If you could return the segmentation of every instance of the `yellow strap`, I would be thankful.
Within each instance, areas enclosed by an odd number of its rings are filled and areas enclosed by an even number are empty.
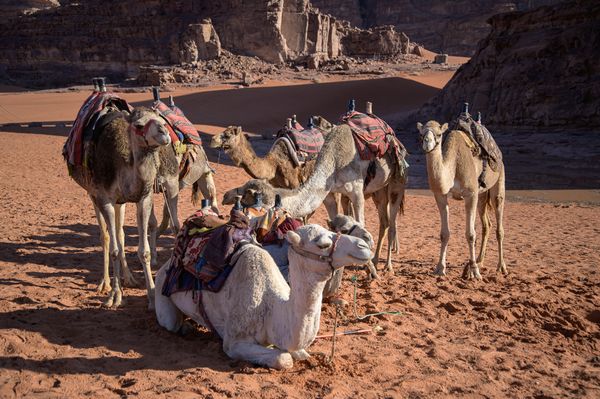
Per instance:
[[[476,144],[470,136],[466,132],[459,130],[468,147],[472,149],[475,148],[476,148]]]

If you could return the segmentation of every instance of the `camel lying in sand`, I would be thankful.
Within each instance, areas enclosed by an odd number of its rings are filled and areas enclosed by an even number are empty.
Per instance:
[[[201,298],[208,319],[223,340],[223,349],[231,358],[245,360],[261,365],[278,369],[291,368],[294,360],[302,360],[310,357],[306,350],[314,340],[319,328],[323,290],[326,281],[336,269],[346,266],[365,264],[372,255],[369,247],[363,240],[345,235],[337,235],[317,225],[306,225],[294,232],[290,231],[285,235],[289,244],[290,278],[291,288],[286,282],[270,255],[262,248],[252,245],[245,245],[237,256],[236,264],[220,292],[203,291]],[[184,314],[202,325],[207,326],[190,291],[174,293],[169,297],[163,296],[160,289],[156,291],[156,312],[158,323],[169,331],[176,332],[182,327]],[[162,288],[170,260],[157,272],[156,281],[158,286]]]

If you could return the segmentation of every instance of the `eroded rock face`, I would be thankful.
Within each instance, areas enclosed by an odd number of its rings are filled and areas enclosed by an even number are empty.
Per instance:
[[[311,0],[312,4],[323,12],[351,22],[354,26],[365,28],[386,25],[394,25],[397,31],[405,32],[412,40],[435,52],[444,52],[454,55],[471,56],[477,47],[477,43],[489,33],[490,27],[487,23],[487,19],[496,14],[505,12],[529,10],[544,5],[557,3],[561,0],[515,0],[511,1],[497,0],[370,0]]]
[[[175,2],[166,0],[126,0],[108,3],[100,0],[87,0],[82,2],[66,1],[60,7],[0,21],[0,79],[12,83],[37,86],[49,86],[88,82],[90,76],[105,75],[113,82],[138,76],[141,67],[152,66],[194,65],[198,61],[219,57],[223,48],[237,55],[255,56],[274,64],[290,61],[304,62],[310,55],[311,67],[318,69],[320,62],[343,55],[370,57],[375,55],[387,57],[409,52],[408,38],[389,27],[363,31],[319,12],[311,6],[308,0],[209,0],[205,1],[183,0]],[[157,80],[152,71],[142,71],[152,82]]]
[[[449,121],[457,115],[464,101],[469,102],[472,113],[480,111],[486,124],[519,128],[537,127],[554,128],[579,128],[598,129],[600,125],[600,38],[600,3],[592,0],[566,2],[526,12],[499,15],[490,20],[492,31],[482,42],[470,62],[462,66],[442,91],[418,112],[417,119],[424,121],[432,119]]]

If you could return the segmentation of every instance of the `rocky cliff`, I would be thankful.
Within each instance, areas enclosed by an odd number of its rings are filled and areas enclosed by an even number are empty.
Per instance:
[[[470,102],[472,112],[482,111],[484,124],[500,126],[511,126],[517,128],[581,128],[593,130],[600,128],[600,13],[600,2],[593,0],[583,0],[566,2],[526,12],[518,12],[495,16],[490,21],[492,31],[480,44],[475,54],[468,63],[462,66],[441,92],[421,109],[416,116],[422,121],[433,119],[447,121],[455,117],[464,101]]]
[[[393,25],[397,30],[405,33],[413,40],[436,52],[442,52],[458,55],[471,56],[475,50],[479,41],[489,33],[490,27],[487,23],[487,19],[496,14],[505,12],[529,10],[543,5],[554,4],[561,0],[455,0],[451,1],[445,0],[310,0],[313,4],[323,12],[351,22],[355,26],[365,28],[386,25]]]
[[[318,65],[318,59],[334,58],[340,55],[390,57],[410,51],[408,37],[389,28],[364,30],[351,27],[349,23],[340,21],[313,8],[307,0],[209,0],[200,2],[192,0],[130,0],[114,1],[87,0],[75,2],[64,1],[60,7],[0,21],[0,79],[13,83],[29,85],[56,85],[84,82],[92,75],[106,75],[113,81],[136,77],[141,67],[152,65],[182,65],[219,57],[222,48],[240,55],[256,56],[271,63],[305,60],[309,56],[316,58],[311,65]]]

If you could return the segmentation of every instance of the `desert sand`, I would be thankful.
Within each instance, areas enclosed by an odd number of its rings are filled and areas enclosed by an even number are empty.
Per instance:
[[[509,276],[495,274],[497,256],[495,235],[491,234],[487,259],[482,271],[483,282],[464,281],[459,277],[467,257],[463,203],[451,201],[451,233],[448,277],[440,278],[431,275],[439,250],[439,215],[425,183],[423,161],[411,136],[401,137],[411,150],[410,186],[404,215],[399,218],[400,253],[394,257],[395,274],[368,283],[363,272],[347,271],[341,294],[350,304],[338,318],[338,331],[369,329],[372,333],[339,337],[332,364],[325,359],[331,350],[331,338],[318,339],[310,349],[314,357],[288,371],[273,371],[230,359],[222,352],[220,341],[202,328],[184,338],[159,328],[142,289],[125,288],[125,305],[116,310],[101,308],[103,297],[94,291],[101,276],[102,261],[94,212],[85,192],[69,178],[61,153],[68,126],[88,91],[23,92],[13,89],[0,94],[0,124],[13,124],[0,130],[0,397],[177,397],[317,398],[438,397],[600,397],[600,231],[599,192],[594,170],[570,168],[560,174],[538,168],[539,181],[527,178],[530,164],[544,164],[543,150],[515,151],[527,146],[510,135],[497,138],[507,155],[508,186],[509,198],[505,212],[505,247]],[[253,137],[253,143],[263,155],[272,142],[259,137],[276,131],[288,114],[297,113],[301,121],[314,113],[334,119],[343,112],[347,98],[374,101],[376,113],[391,121],[426,102],[451,77],[452,71],[415,76],[315,84],[271,82],[265,86],[240,89],[224,87],[173,90],[177,103],[208,139],[229,124],[241,124]],[[249,178],[225,156],[208,149],[219,195]],[[135,253],[137,241],[133,205],[127,206],[127,259],[139,278],[143,274]],[[324,303],[320,335],[333,333],[335,308]],[[357,320],[354,313],[352,276],[356,276],[356,313],[361,314],[388,311],[401,312]],[[168,259],[174,238],[168,236],[160,238],[160,264]],[[180,195],[181,218],[193,212],[189,188]],[[369,201],[366,216],[369,231],[378,231],[376,210]],[[150,93],[123,93],[132,103],[149,103]],[[586,151],[592,160],[598,160],[597,143]],[[312,221],[324,223],[325,211],[321,208]],[[157,194],[155,201],[160,210],[163,201]],[[556,154],[554,163],[564,159]]]

